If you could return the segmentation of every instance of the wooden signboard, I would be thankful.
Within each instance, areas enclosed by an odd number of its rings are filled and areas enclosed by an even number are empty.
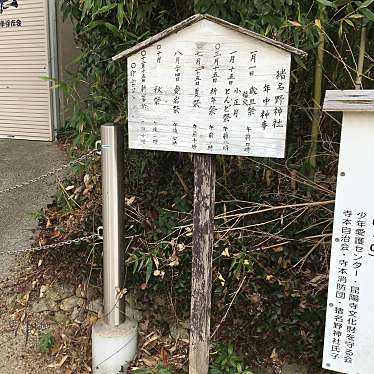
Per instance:
[[[338,172],[330,270],[324,346],[323,368],[349,374],[361,374],[374,373],[374,320],[372,315],[374,310],[373,286],[374,280],[374,196],[373,192],[374,178],[373,170],[374,156],[374,91],[328,91],[325,100],[324,111],[344,111],[343,119]]]
[[[144,43],[126,53],[128,74],[129,144],[130,148],[212,154],[271,157],[284,158],[288,106],[291,52],[304,53],[297,50],[209,16],[196,16]]]
[[[127,57],[128,81],[128,127],[130,148],[195,153],[194,162],[195,187],[194,200],[194,226],[192,270],[190,356],[190,374],[204,374],[208,373],[209,355],[210,315],[212,279],[212,259],[214,220],[215,168],[213,154],[272,157],[284,158],[288,108],[291,53],[306,55],[303,51],[267,38],[217,18],[207,15],[196,15],[118,55],[114,59]]]

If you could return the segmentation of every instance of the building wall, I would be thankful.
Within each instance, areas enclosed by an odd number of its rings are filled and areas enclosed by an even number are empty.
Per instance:
[[[24,0],[19,3],[4,3],[0,9],[0,128],[0,138],[39,140],[52,140],[50,100],[50,87],[47,79],[49,72],[48,66],[49,62],[47,30],[48,30],[48,9],[46,0]]]

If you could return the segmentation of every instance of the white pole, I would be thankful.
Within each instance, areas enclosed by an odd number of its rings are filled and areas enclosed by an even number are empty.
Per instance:
[[[97,322],[92,328],[92,350],[93,374],[114,374],[126,372],[129,365],[136,355],[137,349],[137,325],[135,321],[125,317],[125,308],[124,297],[120,297],[120,291],[124,286],[124,206],[124,189],[123,185],[124,149],[123,145],[124,139],[123,126],[118,124],[106,124],[101,127],[102,184],[103,200],[103,230],[104,252],[104,319]]]
[[[104,263],[104,318],[106,323],[111,326],[117,326],[123,323],[125,319],[125,304],[119,296],[119,292],[124,286],[124,257],[123,253],[124,249],[124,221],[123,217],[124,201],[123,174],[124,161],[123,148],[123,141],[124,137],[122,125],[106,124],[101,127],[102,149],[102,182],[103,204],[103,227]]]

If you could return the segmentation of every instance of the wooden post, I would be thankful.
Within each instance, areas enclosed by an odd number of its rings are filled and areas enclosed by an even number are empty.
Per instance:
[[[209,363],[209,348],[212,282],[212,259],[214,230],[215,178],[216,180],[215,163],[215,156],[210,155],[196,154],[194,157],[194,204],[193,225],[194,223],[192,258],[192,273],[190,337],[189,370],[189,374],[204,374],[208,373]]]

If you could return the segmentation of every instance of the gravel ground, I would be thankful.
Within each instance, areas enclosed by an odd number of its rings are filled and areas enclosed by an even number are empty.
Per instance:
[[[51,201],[51,195],[55,192],[56,186],[54,178],[49,179],[10,192],[0,193],[0,281],[4,286],[4,282],[11,284],[16,278],[18,271],[22,271],[22,264],[17,270],[15,256],[1,253],[10,250],[20,251],[30,246],[31,230],[36,227],[35,215],[40,209]],[[33,178],[61,165],[65,160],[65,153],[59,148],[57,144],[31,141],[11,140],[0,140],[0,191],[7,187],[11,187],[23,181]],[[35,374],[50,372],[41,362],[33,349],[34,342],[32,338],[26,344],[25,332],[20,330],[6,311],[6,307],[12,295],[0,289],[0,374],[18,373]]]

